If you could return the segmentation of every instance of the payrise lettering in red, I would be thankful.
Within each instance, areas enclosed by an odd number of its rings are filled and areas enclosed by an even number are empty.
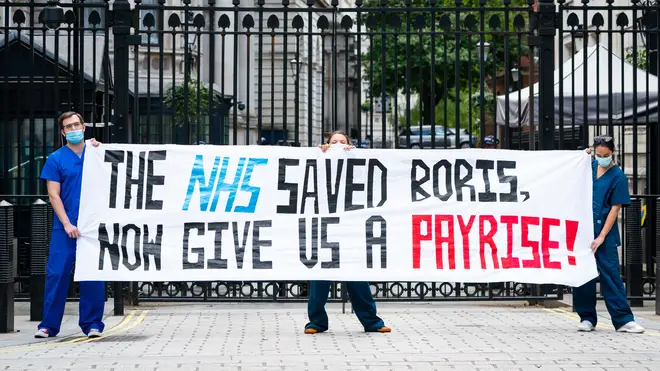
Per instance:
[[[550,251],[554,249],[559,249],[559,241],[550,240],[551,231],[561,228],[565,229],[566,240],[565,245],[568,251],[568,265],[576,265],[575,257],[573,253],[579,222],[570,220],[562,220],[554,218],[543,218],[532,216],[525,216],[505,215],[498,218],[491,215],[412,215],[412,239],[413,269],[420,269],[422,241],[434,241],[436,262],[436,269],[445,269],[443,248],[447,248],[447,268],[456,270],[456,248],[463,248],[463,269],[471,269],[470,258],[470,231],[475,227],[478,231],[478,240],[480,263],[480,269],[494,268],[499,269],[528,268],[562,269],[562,262],[551,260]],[[521,248],[531,249],[532,259],[522,259],[513,255],[514,232],[520,235]],[[495,236],[499,233],[506,233],[506,246],[498,246],[495,242]],[[541,228],[541,237],[539,241],[530,237],[530,227]],[[506,256],[500,257],[499,249],[506,249]],[[462,246],[456,246],[462,241]]]

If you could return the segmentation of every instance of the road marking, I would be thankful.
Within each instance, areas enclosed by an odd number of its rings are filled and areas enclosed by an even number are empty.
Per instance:
[[[137,311],[133,310],[117,325],[106,331],[104,331],[101,337],[91,339],[86,336],[77,337],[71,340],[56,342],[48,342],[34,343],[27,345],[14,347],[0,348],[0,353],[21,350],[34,350],[71,344],[78,344],[110,337],[116,334],[124,332],[133,328],[140,324],[144,319],[148,311],[144,311],[137,317],[133,323],[129,324],[133,319]]]

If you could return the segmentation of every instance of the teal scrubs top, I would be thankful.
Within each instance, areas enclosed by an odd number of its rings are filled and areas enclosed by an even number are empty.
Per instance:
[[[593,184],[593,204],[594,238],[598,237],[604,225],[608,215],[613,205],[619,205],[626,206],[631,204],[630,196],[628,188],[628,180],[621,168],[615,165],[606,171],[601,177],[597,179],[597,172],[598,164],[595,160],[592,162]],[[603,245],[621,246],[621,240],[617,222],[616,221],[604,241]]]
[[[66,214],[72,225],[77,226],[80,202],[83,163],[85,151],[85,146],[80,157],[67,146],[63,146],[48,157],[41,173],[41,179],[60,183],[60,197],[62,200]],[[53,230],[64,230],[62,222],[55,215],[53,222]]]

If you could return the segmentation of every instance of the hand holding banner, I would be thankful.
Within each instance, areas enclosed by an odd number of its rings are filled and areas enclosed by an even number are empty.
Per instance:
[[[97,148],[87,147],[84,163],[76,267],[75,280],[142,281],[279,280],[516,282],[565,284],[577,287],[597,276],[595,261],[589,246],[593,238],[591,202],[592,181],[589,157],[583,152],[556,151],[452,150],[376,150],[332,148],[325,153],[317,148],[227,146],[121,145],[105,144]]]

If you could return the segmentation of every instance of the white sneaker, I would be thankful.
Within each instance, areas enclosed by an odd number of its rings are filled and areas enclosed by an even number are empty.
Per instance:
[[[91,328],[93,329],[90,329],[87,336],[89,337],[87,338],[97,338],[101,336],[101,331],[97,330],[99,329]]]
[[[583,332],[589,332],[594,331],[595,328],[593,324],[590,322],[586,320],[583,320],[578,326],[578,331]]]
[[[34,335],[35,338],[46,338],[50,337],[50,334],[48,330],[44,328],[40,328],[42,329],[38,329],[38,330]]]
[[[636,333],[644,333],[645,329],[634,321],[632,321],[627,323],[618,329],[617,328],[617,332]]]

